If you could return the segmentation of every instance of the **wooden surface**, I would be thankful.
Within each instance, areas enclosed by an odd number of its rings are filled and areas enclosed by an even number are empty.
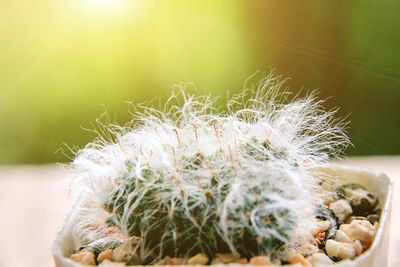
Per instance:
[[[0,167],[0,210],[1,214],[0,225],[0,267],[24,267],[28,266],[43,267],[53,266],[51,251],[52,241],[68,209],[68,183],[65,179],[61,168],[54,165],[46,166],[8,166]],[[389,266],[396,267],[400,265],[400,157],[370,157],[366,158],[353,158],[339,163],[343,164],[368,168],[375,171],[386,173],[395,183],[392,206],[391,231],[391,236],[389,250]]]

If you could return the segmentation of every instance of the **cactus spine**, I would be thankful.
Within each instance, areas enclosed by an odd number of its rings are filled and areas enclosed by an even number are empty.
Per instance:
[[[288,94],[281,89],[285,81],[271,75],[264,79],[254,87],[227,101],[227,112],[217,112],[212,98],[189,96],[181,91],[173,96],[162,111],[146,108],[134,114],[134,118],[130,126],[120,127],[114,126],[106,128],[113,137],[111,142],[101,138],[79,151],[73,165],[79,177],[78,183],[95,204],[102,207],[108,213],[106,224],[117,226],[125,235],[139,237],[137,254],[144,264],[154,263],[166,256],[177,257],[189,257],[201,252],[213,257],[216,253],[229,252],[245,257],[260,255],[279,257],[280,248],[285,244],[295,247],[298,242],[310,242],[307,238],[315,222],[314,213],[316,201],[320,196],[317,190],[319,179],[310,169],[337,155],[349,142],[343,131],[343,124],[333,119],[334,111],[328,112],[323,110],[321,101],[317,101],[313,95],[288,101]],[[179,106],[171,105],[177,99],[184,103]]]

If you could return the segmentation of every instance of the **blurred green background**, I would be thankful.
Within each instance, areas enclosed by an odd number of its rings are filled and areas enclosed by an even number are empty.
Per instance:
[[[326,104],[327,108],[341,106],[340,116],[349,115],[350,127],[349,134],[355,146],[347,151],[349,155],[384,155],[400,153],[400,1],[374,0],[368,1],[175,1],[126,0],[0,0],[0,164],[62,162],[69,160],[64,154],[56,151],[66,145],[81,147],[96,135],[80,127],[91,127],[90,123],[106,110],[116,122],[124,123],[130,120],[127,101],[141,102],[168,95],[173,85],[182,82],[194,82],[200,93],[209,92],[224,99],[227,90],[233,93],[241,91],[245,80],[257,71],[268,73],[272,69],[292,78],[289,83],[293,91],[319,89],[321,99],[330,97]]]

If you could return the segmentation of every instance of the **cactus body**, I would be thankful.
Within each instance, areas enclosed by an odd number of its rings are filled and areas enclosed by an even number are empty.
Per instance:
[[[279,92],[283,82],[271,75],[256,86],[231,99],[228,103],[228,111],[224,113],[215,112],[213,101],[207,97],[193,97],[182,93],[172,99],[183,99],[181,107],[173,106],[161,112],[146,108],[143,112],[135,114],[135,123],[127,127],[112,127],[113,142],[100,139],[79,152],[73,164],[79,176],[79,184],[93,202],[102,207],[107,212],[106,225],[118,227],[125,235],[139,237],[138,255],[143,263],[154,263],[166,256],[175,257],[189,257],[201,252],[212,258],[216,253],[230,252],[245,257],[260,255],[278,257],[283,244],[295,246],[298,241],[307,242],[307,235],[315,222],[314,215],[316,200],[320,197],[317,189],[319,180],[311,169],[337,153],[348,143],[340,122],[335,122],[332,112],[324,112],[320,103],[312,96],[302,99],[294,99],[287,103],[287,94]]]

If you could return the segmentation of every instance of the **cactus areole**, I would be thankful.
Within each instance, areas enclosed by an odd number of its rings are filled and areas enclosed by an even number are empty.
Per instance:
[[[80,220],[73,231],[79,241],[76,249],[88,246],[97,240],[104,240],[102,246],[111,246],[105,239],[104,229],[116,228],[127,238],[135,237],[135,253],[141,264],[153,264],[166,257],[190,257],[202,253],[212,259],[217,253],[229,253],[247,258],[259,255],[282,259],[283,247],[299,248],[313,242],[312,232],[316,221],[317,205],[325,191],[320,190],[321,181],[314,169],[332,157],[338,156],[349,143],[343,129],[343,122],[333,118],[335,111],[325,111],[313,94],[304,98],[291,98],[287,92],[282,90],[285,80],[272,75],[227,101],[225,111],[219,111],[212,97],[187,95],[183,90],[175,92],[161,111],[141,105],[133,115],[132,122],[124,126],[107,125],[102,127],[103,135],[78,152],[71,166],[75,177],[74,184],[82,207],[79,212]]]

